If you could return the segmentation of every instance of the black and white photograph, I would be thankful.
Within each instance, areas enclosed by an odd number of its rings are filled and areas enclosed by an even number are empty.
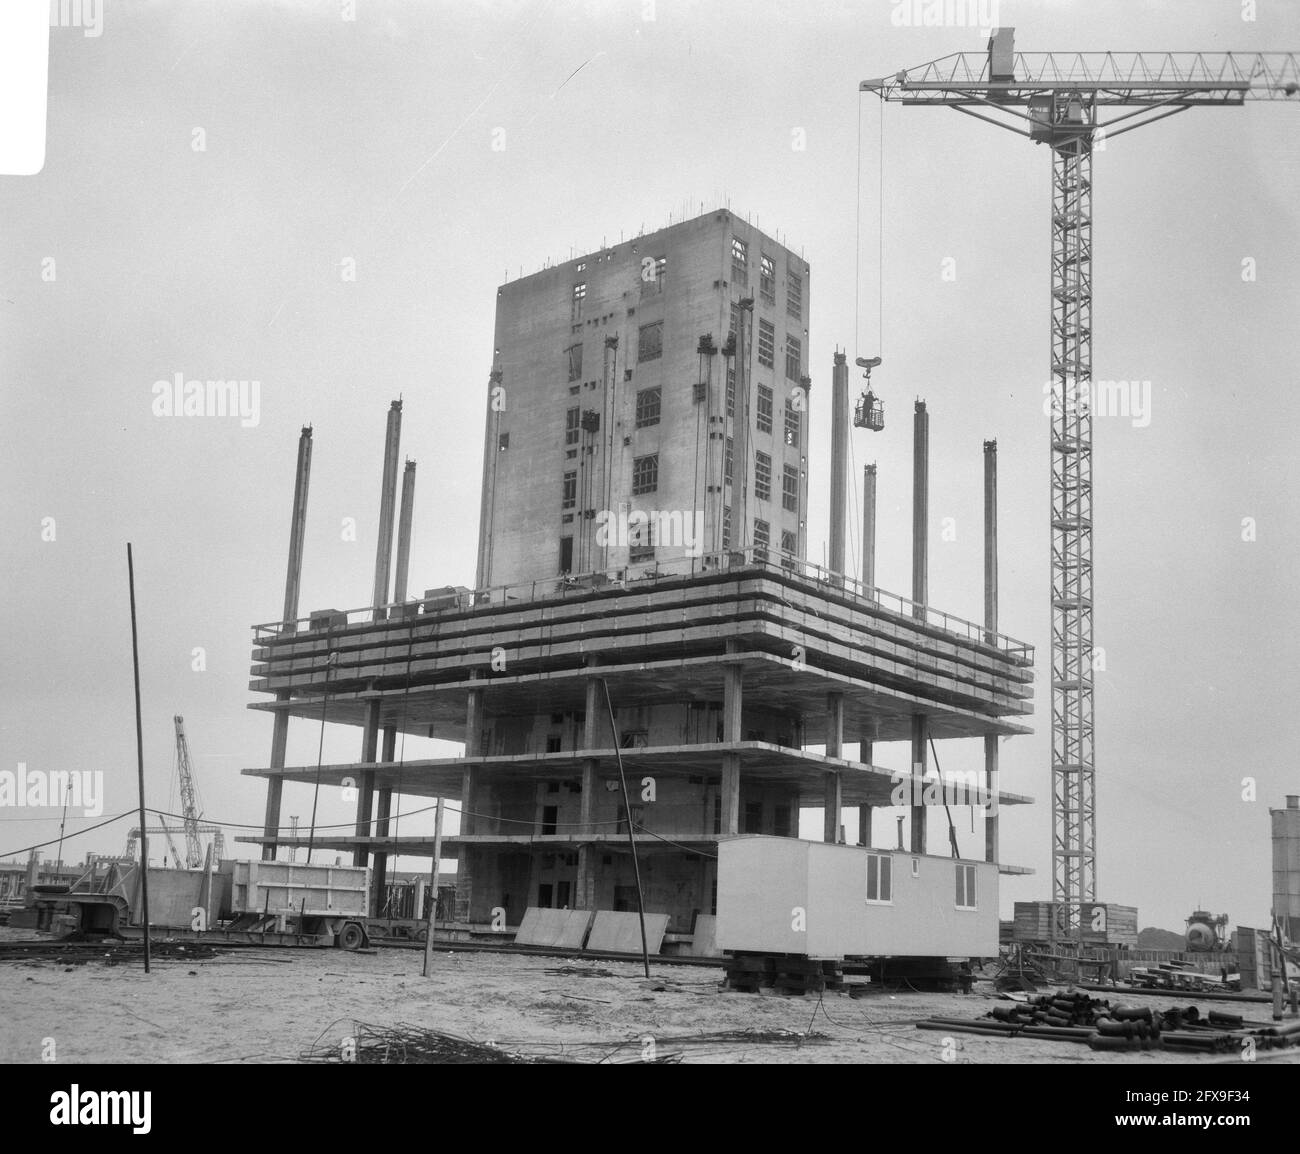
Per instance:
[[[425,1114],[412,1065],[530,1067],[438,1085],[487,1120],[557,1066],[618,1066],[644,1094],[646,1066],[866,1067],[882,1095],[972,1092],[1006,1118],[995,1132],[1091,1137],[1137,1128],[1231,1143],[1233,1129],[1297,1134],[1292,1067],[1300,1066],[1300,452],[1300,4],[1281,0],[9,0],[0,9],[0,633],[0,1060],[26,1079],[14,1126],[179,1138],[243,1100],[259,1128],[285,1119],[374,1141],[398,1113]],[[957,1136],[971,1118],[914,1103]]]

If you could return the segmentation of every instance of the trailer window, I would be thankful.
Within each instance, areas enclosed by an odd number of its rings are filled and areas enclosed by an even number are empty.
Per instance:
[[[956,908],[972,910],[977,909],[976,892],[976,874],[974,865],[956,865]]]
[[[867,854],[866,859],[866,902],[870,904],[892,904],[892,857],[884,854]]]

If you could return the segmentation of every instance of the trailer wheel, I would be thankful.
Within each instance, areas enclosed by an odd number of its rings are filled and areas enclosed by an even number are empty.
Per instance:
[[[424,943],[427,941],[428,933],[427,928],[422,928],[414,935],[417,942]]]
[[[363,945],[365,936],[361,927],[356,923],[349,922],[344,925],[338,935],[337,942],[340,948],[350,951],[355,951]]]

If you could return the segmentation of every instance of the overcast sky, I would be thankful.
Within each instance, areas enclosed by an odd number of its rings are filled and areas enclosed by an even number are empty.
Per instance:
[[[897,27],[894,2],[413,2],[302,3],[220,3],[109,3],[99,35],[51,29],[47,161],[39,176],[0,178],[0,513],[5,527],[0,769],[103,771],[106,817],[135,805],[135,756],[125,542],[135,542],[149,803],[176,810],[171,715],[184,714],[208,818],[260,825],[265,785],[238,772],[269,760],[271,717],[247,710],[250,626],[280,614],[298,428],[316,427],[301,612],[369,601],[386,408],[404,397],[403,452],[419,461],[411,588],[473,583],[483,413],[498,283],[725,202],[810,260],[812,427],[810,558],[820,561],[826,532],[830,366],[835,347],[885,360],[873,379],[888,408],[884,433],[854,432],[854,470],[879,462],[878,584],[909,591],[910,410],[919,395],[931,409],[931,602],[970,619],[981,616],[981,441],[999,439],[1002,629],[1038,646],[1036,734],[1002,743],[1003,786],[1039,801],[1003,815],[1003,859],[1039,872],[1003,883],[1001,904],[1050,896],[1049,438],[1042,400],[1049,350],[1049,153],[1027,141],[943,109],[883,107],[857,84],[952,52],[983,50],[978,27]],[[1267,808],[1300,790],[1296,608],[1296,347],[1300,109],[1294,102],[1194,111],[1113,141],[1095,160],[1094,377],[1150,383],[1148,422],[1117,416],[1095,420],[1096,640],[1106,655],[1096,686],[1099,897],[1139,907],[1141,924],[1177,928],[1198,904],[1259,926],[1271,904]],[[1300,50],[1300,9],[1285,0],[1260,0],[1255,21],[1221,0],[1002,2],[997,22],[1015,26],[1017,50]],[[154,416],[154,382],[176,377],[258,380],[259,419]],[[0,857],[58,835],[58,811],[13,808],[0,813]],[[64,858],[121,850],[132,818],[70,841]],[[289,762],[315,763],[317,729],[291,725]],[[940,746],[945,771],[981,764],[977,740]],[[360,731],[333,727],[325,758],[355,759]],[[310,790],[288,786],[283,814],[310,815]],[[325,797],[318,821],[346,821],[352,807]],[[905,767],[907,748],[877,746],[879,764]],[[456,749],[408,738],[407,757]],[[983,843],[959,824],[964,853]]]

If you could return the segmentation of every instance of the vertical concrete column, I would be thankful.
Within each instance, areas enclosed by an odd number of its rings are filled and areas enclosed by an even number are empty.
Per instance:
[[[832,429],[830,475],[830,513],[829,568],[833,574],[842,575],[845,570],[845,553],[847,478],[849,439],[849,386],[846,354],[838,351],[834,355],[832,379]]]
[[[404,468],[398,524],[397,546],[393,596],[394,604],[406,601],[409,572],[409,562],[412,532],[414,495],[417,465],[415,461],[407,459]]]
[[[387,603],[391,564],[397,477],[397,457],[400,435],[402,401],[396,400],[391,403],[387,421],[378,536],[372,603],[373,616],[376,623],[384,618],[383,606]],[[374,769],[362,769],[358,795],[356,825],[356,837],[369,836],[373,831],[370,824],[373,813],[375,786]],[[378,757],[380,702],[376,700],[367,703],[361,762],[372,766]],[[354,852],[354,866],[363,867],[369,864],[369,849],[360,846]]]
[[[859,806],[859,813],[858,844],[869,847],[872,843],[872,825],[873,819],[872,806],[866,804]],[[866,765],[872,764],[873,752],[873,741],[864,735],[860,741],[859,750],[859,760]]]
[[[267,781],[267,790],[264,819],[264,837],[273,838],[278,836],[282,807],[283,779],[271,776]],[[288,713],[283,710],[277,710],[274,717],[272,747],[270,767],[275,769],[284,768],[287,744]],[[264,844],[260,853],[263,860],[275,860],[277,846]],[[275,694],[277,701],[289,701],[288,691]]]
[[[723,741],[732,744],[742,741],[743,687],[743,672],[739,664],[724,664]],[[736,753],[723,753],[721,788],[721,834],[732,835],[739,833],[740,783],[740,755]],[[727,654],[737,653],[735,642],[727,641]]]
[[[306,521],[312,449],[312,426],[302,426],[298,447],[282,620],[287,627],[297,619]],[[264,836],[273,838],[278,835],[281,814],[283,781],[280,777],[267,778],[267,792],[264,822]],[[284,768],[289,714],[281,708],[274,714],[270,768]],[[276,845],[263,845],[262,860],[275,860]],[[276,693],[277,702],[287,702],[291,696],[287,690]]]
[[[598,888],[596,872],[597,846],[585,840],[579,847],[577,880],[574,909],[596,909]],[[601,729],[599,722],[604,708],[603,691],[599,678],[592,676],[587,678],[585,685],[584,721],[582,741],[584,749],[591,750],[598,747]],[[589,838],[598,832],[594,823],[599,781],[598,775],[599,761],[594,758],[585,758],[582,763],[581,802],[580,813],[581,833]],[[597,657],[589,656],[586,664],[593,669],[597,664]]]
[[[356,813],[355,836],[359,838],[369,836],[372,832],[371,821],[373,814],[375,787],[375,773],[373,769],[363,769],[360,774]],[[373,765],[377,760],[379,741],[381,704],[377,699],[367,703],[363,735],[362,763]],[[369,866],[370,850],[366,847],[359,847],[354,850],[353,865],[359,867]]]
[[[914,615],[924,620],[924,607],[928,601],[928,415],[924,401],[917,400],[915,404],[914,425],[913,530],[912,600],[915,604]]]
[[[297,617],[306,523],[306,519],[312,452],[312,426],[302,426],[298,448],[284,601],[283,620],[287,622],[294,621]]]
[[[381,916],[385,903],[385,894],[388,878],[388,851],[380,849],[373,853],[372,880],[372,916]],[[379,787],[376,791],[376,806],[374,832],[377,837],[386,838],[391,834],[390,824],[393,789]],[[395,759],[396,727],[384,727],[380,758],[382,762],[391,764]]]
[[[398,530],[393,603],[405,602],[408,579],[416,465],[415,461],[407,460],[404,469]],[[375,917],[383,909],[389,854],[381,849],[373,855],[373,886]],[[389,837],[393,789],[380,787],[377,791],[376,836]],[[395,761],[397,733],[396,726],[388,726],[384,728],[381,758],[385,764]]]
[[[984,442],[984,587],[986,642],[995,643],[998,626],[997,499],[997,444],[994,440]],[[984,736],[984,757],[988,807],[985,812],[985,853],[987,862],[997,862],[999,855],[999,822],[997,796],[999,788],[999,751],[997,734]]]
[[[876,476],[877,468],[875,463],[864,465],[863,497],[862,568],[862,582],[868,598],[875,601],[876,508],[877,494]],[[872,806],[862,804],[859,808],[858,844],[869,847],[872,843]],[[873,751],[872,736],[864,732],[860,738],[859,759],[865,765],[872,765]]]
[[[374,584],[372,601],[376,620],[381,619],[382,607],[387,604],[393,543],[393,533],[397,494],[397,462],[400,440],[402,400],[395,400],[391,403],[387,421]]]
[[[913,853],[925,854],[927,813],[924,803],[924,779],[928,764],[928,719],[923,715],[917,714],[912,717],[911,760],[910,798],[911,802],[911,841],[910,848]]]
[[[874,600],[875,577],[876,529],[876,463],[864,465],[864,489],[862,546],[863,551],[862,574],[862,582],[870,598]]]
[[[825,776],[824,842],[839,843],[840,837],[842,798],[842,781],[839,771],[828,771]],[[843,694],[839,692],[830,692],[827,701],[828,710],[825,749],[827,757],[839,758],[843,756],[843,729],[844,709]]]
[[[924,401],[918,399],[915,403],[914,425],[913,532],[912,598],[914,616],[924,621],[928,596],[928,415]],[[923,784],[914,777],[924,778],[928,761],[928,721],[924,715],[918,714],[912,717],[911,768],[912,772],[911,851],[920,854],[925,852],[926,830],[926,812],[923,802]]]
[[[484,722],[484,689],[472,687],[467,694],[466,720],[464,743],[467,762],[463,773],[461,834],[472,834],[477,824],[473,814],[475,807],[474,789],[477,766],[472,764],[474,759],[482,756],[481,735]]]
[[[485,717],[485,691],[481,688],[471,688],[467,694],[464,752],[466,763],[462,770],[460,834],[473,835],[478,827],[473,812],[476,807],[476,775],[479,768],[472,762],[483,754],[482,733]],[[472,853],[470,847],[461,844],[457,852],[457,905],[473,911],[473,899]]]

